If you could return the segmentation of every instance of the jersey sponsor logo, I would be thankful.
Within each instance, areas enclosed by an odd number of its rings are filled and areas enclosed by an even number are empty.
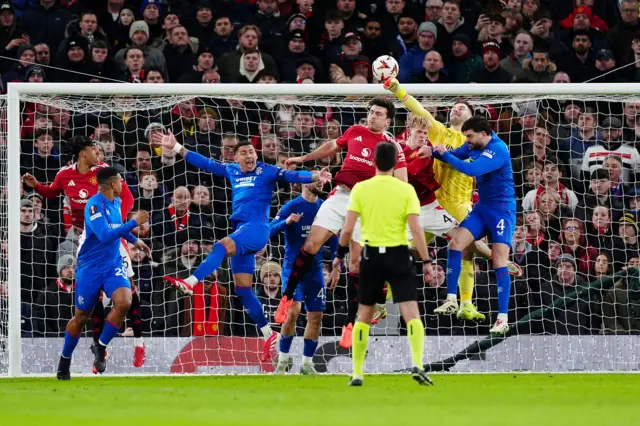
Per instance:
[[[361,154],[362,156],[366,158],[371,156],[371,151],[370,149],[365,147],[365,148],[362,149]]]
[[[75,182],[72,180],[70,180],[68,184],[69,187],[75,186]]]
[[[363,163],[369,166],[373,166],[373,162],[369,160],[356,156],[352,154],[349,154],[348,159],[356,162]]]
[[[88,199],[83,199],[71,198],[71,200],[73,203],[80,204],[84,204],[88,203]]]
[[[489,150],[484,150],[481,155],[489,158],[492,159],[495,154],[493,151]]]
[[[79,196],[84,199],[85,198],[87,198],[89,194],[87,193],[89,192],[84,189],[81,189],[79,192]]]
[[[240,188],[241,187],[251,187],[255,186],[255,184],[256,176],[250,176],[246,177],[241,177],[236,179],[236,187]]]
[[[353,139],[356,141],[361,142],[363,141],[361,136],[358,136]]]

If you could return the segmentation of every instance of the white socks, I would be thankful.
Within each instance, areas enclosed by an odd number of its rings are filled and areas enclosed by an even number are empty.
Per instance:
[[[302,360],[303,365],[311,365],[313,364],[312,359],[312,357],[309,357],[303,356],[303,362]]]
[[[187,282],[189,285],[193,285],[192,286],[197,284],[199,280],[194,276],[192,275],[190,276],[183,281]]]
[[[144,345],[144,341],[142,337],[136,338],[138,337],[134,337],[134,346],[139,347],[145,346]]]
[[[457,294],[447,294],[446,300],[456,302],[457,304]]]
[[[260,330],[264,338],[267,339],[273,334],[273,332],[269,324],[266,325],[260,328]]]
[[[497,319],[497,320],[501,321],[505,323],[508,323],[508,314],[498,314]]]

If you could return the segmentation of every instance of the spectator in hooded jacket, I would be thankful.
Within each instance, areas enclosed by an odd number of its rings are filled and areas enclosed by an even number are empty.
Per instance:
[[[56,81],[61,82],[85,82],[89,80],[87,75],[91,70],[91,57],[87,47],[87,39],[77,34],[66,39],[66,49],[64,55],[57,65],[61,68],[57,70]]]
[[[453,41],[451,46],[452,56],[448,63],[445,61],[449,76],[454,83],[469,83],[472,77],[483,65],[482,59],[471,50],[472,45],[469,37],[462,33],[457,33],[452,38]]]
[[[76,259],[71,255],[62,255],[57,263],[58,278],[49,283],[47,287],[38,296],[33,307],[34,326],[36,334],[42,337],[59,337],[63,335],[68,322],[73,316],[75,281],[75,273]]]
[[[198,39],[200,43],[208,43],[213,33],[215,21],[214,23],[212,10],[208,1],[200,1],[195,8],[195,19],[190,27],[190,35]]]
[[[274,53],[274,48],[278,43],[279,39],[285,32],[285,26],[286,22],[280,14],[277,0],[258,0],[257,4],[258,9],[251,22],[260,29],[261,37],[260,41],[262,50],[272,53]]]
[[[58,46],[61,41],[65,38],[65,30],[68,23],[74,19],[74,16],[67,10],[59,5],[57,0],[40,0],[38,5],[25,11],[22,19],[25,26],[30,43],[36,43],[45,42],[50,46]]]
[[[521,83],[551,83],[556,73],[557,69],[554,63],[550,59],[548,52],[541,50],[534,49],[531,59],[526,59],[523,63],[523,70],[515,77],[514,82]]]
[[[323,66],[320,60],[309,53],[306,47],[307,42],[304,37],[304,33],[299,30],[294,30],[288,34],[286,38],[287,42],[287,47],[285,52],[278,55],[280,67],[280,73],[281,81],[286,82],[298,82],[300,75],[297,71],[298,66],[303,60],[314,68],[314,76],[311,78],[317,83],[323,82],[324,80],[321,74]]]
[[[18,47],[24,44],[29,44],[29,40],[24,27],[18,20],[15,14],[15,10],[11,3],[6,1],[0,4],[0,56],[12,58],[16,58],[16,51]],[[13,67],[14,61],[7,59],[0,59],[0,73],[6,72]]]
[[[171,29],[170,44],[166,45],[163,51],[168,70],[168,77],[170,81],[179,81],[181,76],[190,72],[191,67],[196,61],[196,55],[189,43],[189,37],[186,27],[179,25]]]
[[[431,22],[422,22],[418,28],[417,45],[413,47],[407,52],[400,57],[399,64],[400,70],[398,76],[399,82],[408,82],[415,76],[423,74],[425,57],[427,53],[434,49],[437,39],[438,34],[436,25]],[[375,58],[379,56],[371,56]]]
[[[211,49],[208,45],[201,43],[196,54],[196,62],[189,71],[183,74],[178,82],[185,83],[202,83],[203,75],[207,72],[214,69],[215,59]]]
[[[144,52],[145,58],[145,63],[147,67],[159,68],[165,77],[167,77],[167,64],[162,52],[155,48],[150,46],[149,39],[149,26],[143,21],[135,21],[131,26],[129,31],[130,45],[140,48]],[[117,68],[122,71],[126,70],[126,65],[124,59],[124,55],[126,48],[125,46],[116,53],[114,59]]]
[[[34,45],[29,44],[23,44],[18,47],[16,54],[18,60],[9,71],[2,76],[2,78],[5,83],[14,82],[21,82],[25,80],[26,69],[30,64],[35,63],[36,58]]]
[[[585,30],[574,31],[571,40],[571,49],[568,55],[558,61],[558,69],[566,72],[570,77],[572,82],[579,83],[588,81],[598,76],[599,72],[595,66],[595,59],[592,53],[592,48],[593,44],[591,34]]]
[[[222,82],[233,82],[238,81],[241,75],[240,71],[242,59],[245,53],[251,53],[257,51],[261,37],[261,33],[258,27],[254,25],[245,25],[238,33],[239,44],[236,50],[225,54],[218,60],[218,68]],[[259,70],[265,70],[279,77],[278,67],[272,57],[268,53],[261,52]]]
[[[144,22],[148,25],[149,29],[150,39],[152,42],[156,39],[161,39],[163,35],[162,21],[161,17],[162,15],[162,2],[159,0],[143,0],[140,9],[140,13]]]
[[[87,47],[88,51],[90,51],[95,41],[100,40],[107,42],[107,36],[98,25],[97,16],[95,12],[89,11],[85,11],[80,15],[79,19],[69,22],[65,31],[66,38],[59,43],[56,54],[56,61],[59,63],[66,54],[66,48],[68,41],[73,37],[77,39],[78,36],[85,39],[84,43]]]

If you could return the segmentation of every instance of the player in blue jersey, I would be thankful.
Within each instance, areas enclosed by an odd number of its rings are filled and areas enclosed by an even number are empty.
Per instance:
[[[293,359],[289,354],[295,331],[296,322],[304,302],[307,313],[307,322],[304,335],[303,360],[300,369],[300,373],[306,375],[317,374],[312,360],[317,348],[323,313],[325,309],[326,295],[322,261],[322,250],[315,255],[311,270],[296,288],[287,317],[281,328],[280,353],[276,373],[281,374],[289,371],[293,364]],[[285,204],[270,225],[272,238],[284,230],[285,236],[285,258],[282,276],[284,293],[297,255],[309,234],[316,215],[323,201],[318,196],[322,194],[322,185],[319,181],[313,184],[303,185],[301,195]],[[337,237],[333,236],[328,242],[334,253],[337,246]]]
[[[121,238],[124,238],[150,256],[150,248],[130,232],[135,228],[149,220],[148,212],[137,212],[125,225],[122,221],[119,195],[122,190],[122,178],[115,168],[105,167],[97,172],[96,176],[99,187],[98,193],[88,200],[84,215],[85,228],[79,239],[76,275],[76,306],[74,317],[68,322],[65,333],[64,343],[57,371],[57,379],[70,380],[70,366],[72,354],[78,342],[83,328],[89,319],[92,311],[102,291],[111,299],[113,306],[105,322],[95,353],[94,368],[101,373],[106,369],[105,355],[107,346],[119,330],[130,307],[132,298],[131,287],[120,251]]]
[[[447,265],[447,299],[441,308],[447,307],[446,311],[452,313],[458,311],[457,298],[457,290],[461,269],[462,251],[475,241],[489,234],[492,242],[492,260],[497,278],[498,296],[498,317],[490,332],[494,334],[506,334],[509,329],[507,317],[511,285],[508,269],[509,252],[515,225],[515,216],[516,210],[514,181],[510,155],[507,146],[492,130],[488,120],[480,116],[475,116],[464,122],[461,130],[468,142],[454,151],[447,151],[444,145],[435,146],[435,150],[443,160],[460,172],[475,178],[479,196],[479,201],[464,221],[456,228],[451,231]]]
[[[185,279],[165,276],[164,279],[183,292],[189,294],[193,294],[193,286],[211,274],[220,267],[225,257],[231,257],[230,263],[233,275],[236,293],[251,318],[261,331],[265,340],[264,351],[262,357],[265,361],[269,359],[279,340],[280,334],[272,331],[259,300],[253,290],[253,277],[255,266],[255,254],[266,246],[270,236],[269,217],[272,195],[278,181],[304,183],[319,182],[323,184],[331,181],[331,174],[325,169],[318,172],[284,170],[278,167],[257,161],[257,154],[252,144],[248,141],[239,142],[234,148],[235,163],[222,163],[208,159],[201,155],[187,150],[179,144],[173,134],[165,134],[155,133],[152,143],[165,149],[171,150],[183,156],[188,163],[198,168],[226,178],[230,182],[232,189],[232,214],[230,218],[233,230],[230,235],[215,243],[212,251],[191,276]]]

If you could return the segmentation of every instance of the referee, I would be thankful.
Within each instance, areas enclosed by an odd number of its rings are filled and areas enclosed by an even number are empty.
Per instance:
[[[383,142],[377,145],[375,153],[376,176],[355,185],[352,191],[345,223],[341,231],[337,258],[341,263],[349,249],[349,244],[357,218],[361,218],[363,248],[360,265],[360,285],[358,289],[359,306],[357,319],[353,328],[352,343],[353,374],[349,386],[361,386],[363,382],[363,367],[368,344],[369,330],[376,308],[376,301],[380,299],[385,282],[390,282],[394,302],[399,304],[400,311],[407,325],[408,336],[412,357],[412,376],[420,385],[432,384],[431,380],[423,370],[424,328],[419,315],[415,274],[409,248],[407,229],[408,223],[421,259],[429,265],[424,270],[431,268],[425,237],[418,220],[420,209],[419,201],[414,189],[411,185],[392,176],[397,157],[397,148],[395,144]]]

